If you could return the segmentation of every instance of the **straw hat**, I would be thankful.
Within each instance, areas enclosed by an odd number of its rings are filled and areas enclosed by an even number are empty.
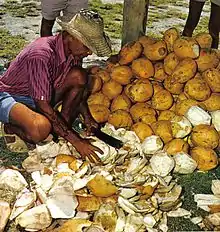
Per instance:
[[[69,22],[65,22],[64,17],[59,17],[57,20],[58,24],[62,27],[62,30],[66,30],[69,34],[78,39],[93,52],[99,56],[110,56],[111,52],[111,45],[110,40],[106,34],[104,32],[104,25],[103,20],[99,15],[99,14],[90,10],[87,10],[83,9],[78,12]]]

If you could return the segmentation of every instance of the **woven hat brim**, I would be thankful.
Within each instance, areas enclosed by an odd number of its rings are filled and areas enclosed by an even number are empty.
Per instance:
[[[105,34],[102,35],[104,36],[93,38],[95,37],[91,38],[91,37],[87,39],[86,36],[82,35],[79,31],[75,30],[68,22],[65,22],[58,18],[57,21],[57,22],[62,28],[62,30],[64,30],[74,37],[75,37],[79,40],[92,51],[92,52],[101,57],[108,56],[110,56],[112,51],[111,52],[111,47],[110,47],[108,42],[107,42]]]

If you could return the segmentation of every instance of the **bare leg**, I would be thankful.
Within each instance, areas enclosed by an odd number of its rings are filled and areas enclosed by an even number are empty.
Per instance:
[[[189,11],[187,20],[182,34],[184,36],[191,37],[193,33],[193,32],[197,25],[199,21],[204,4],[204,2],[199,2],[194,0],[190,0],[189,7]]]
[[[220,6],[217,5],[213,3],[211,3],[211,11],[209,23],[209,32],[212,37],[213,41],[212,42],[212,46],[210,47],[218,49],[219,40],[220,24]]]
[[[51,125],[47,118],[42,115],[35,112],[30,109],[26,106],[20,103],[16,103],[12,108],[10,112],[10,123],[5,125],[6,132],[11,134],[13,133],[17,135],[22,139],[28,142],[33,143],[37,143],[44,140],[49,134],[51,130]]]
[[[71,125],[74,120],[78,115],[80,110],[80,105],[81,103],[84,99],[83,98],[85,90],[85,86],[87,81],[87,74],[85,70],[81,68],[75,67],[67,74],[65,81],[61,87],[56,92],[56,102],[62,101],[62,108],[61,113],[62,117],[66,120],[69,125]]]
[[[55,20],[47,20],[44,18],[42,18],[41,25],[41,32],[40,30],[41,37],[52,36],[52,30]]]

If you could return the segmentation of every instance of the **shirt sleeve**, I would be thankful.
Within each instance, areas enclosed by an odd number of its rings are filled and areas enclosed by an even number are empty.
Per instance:
[[[30,74],[29,78],[29,82],[30,94],[33,99],[38,100],[50,101],[51,100],[52,90],[52,86],[50,72],[49,73],[50,68],[48,62],[43,61],[45,60],[37,59],[32,59],[28,62],[28,65],[27,69],[29,74]]]

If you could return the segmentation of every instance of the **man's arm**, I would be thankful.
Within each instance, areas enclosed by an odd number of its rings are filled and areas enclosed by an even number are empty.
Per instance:
[[[95,151],[97,151],[102,154],[102,151],[98,148],[90,144],[88,140],[80,138],[72,129],[67,126],[67,124],[60,114],[53,109],[47,101],[37,100],[35,100],[35,103],[38,109],[43,115],[47,117],[50,122],[51,122],[53,130],[60,136],[64,138],[72,144],[80,154],[83,158],[88,157],[91,162],[94,162],[95,160],[100,161],[100,160]]]

